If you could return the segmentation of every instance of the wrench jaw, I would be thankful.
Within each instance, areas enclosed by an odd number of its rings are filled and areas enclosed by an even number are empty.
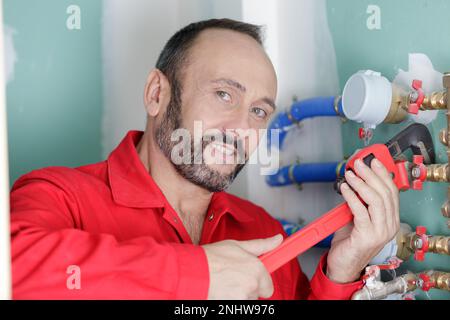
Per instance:
[[[427,127],[422,124],[417,123],[409,126],[403,130],[387,142],[386,144],[392,157],[395,159],[400,156],[406,151],[410,149],[413,153],[415,155],[423,156],[424,160],[424,164],[431,164],[435,162],[435,150],[431,134]]]
[[[412,124],[388,141],[385,145],[388,151],[387,153],[380,145],[374,145],[363,149],[354,155],[347,163],[346,170],[353,170],[354,161],[359,158],[363,159],[366,164],[370,167],[370,163],[375,157],[383,163],[391,174],[396,184],[400,191],[404,191],[409,189],[420,190],[421,184],[425,179],[420,174],[420,180],[411,174],[411,170],[419,168],[423,174],[423,164],[430,164],[435,162],[435,152],[432,137],[427,127],[421,124]],[[334,184],[334,189],[341,195],[340,188],[345,181],[345,177],[339,177]],[[408,162],[404,154],[407,150],[411,150],[414,156],[413,165]],[[393,164],[391,160],[394,160]]]

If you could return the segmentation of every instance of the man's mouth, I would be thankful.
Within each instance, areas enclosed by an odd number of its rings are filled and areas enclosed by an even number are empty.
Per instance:
[[[231,156],[235,155],[237,150],[232,146],[231,145],[219,142],[213,142],[212,141],[211,146],[215,151],[220,153],[224,155],[225,156]]]

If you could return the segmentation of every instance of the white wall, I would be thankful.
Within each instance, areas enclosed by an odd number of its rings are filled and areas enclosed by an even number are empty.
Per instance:
[[[278,105],[284,108],[289,107],[294,95],[301,99],[322,95],[334,95],[339,93],[334,50],[328,27],[324,0],[213,0],[126,0],[105,0],[104,5],[103,37],[104,57],[104,97],[103,152],[105,158],[129,129],[144,129],[145,116],[142,98],[146,76],[155,63],[158,55],[165,43],[175,31],[193,21],[216,17],[226,17],[266,25],[266,48],[277,70],[279,85]],[[300,217],[309,221],[330,209],[339,201],[330,184],[307,184],[301,192],[295,187],[269,188],[260,174],[258,166],[248,166],[237,179],[229,191],[246,198],[262,206],[276,217],[284,217],[296,220]],[[339,119],[316,119],[305,121],[301,129],[289,135],[285,143],[288,149],[283,155],[284,164],[289,164],[298,157],[304,162],[342,160]],[[302,256],[301,263],[306,273],[310,276],[315,268],[320,253],[315,249]]]
[[[319,0],[243,0],[243,19],[250,22],[267,25],[267,33],[266,48],[277,70],[279,88],[277,104],[283,108],[289,107],[295,95],[299,100],[317,96],[339,94],[338,80],[334,49],[327,22],[325,0]],[[331,184],[304,184],[302,192],[295,186],[276,188],[268,187],[259,173],[259,168],[255,165],[247,168],[248,190],[248,199],[262,206],[276,217],[284,217],[295,221],[301,218],[309,222],[335,206],[341,199],[334,191]],[[336,118],[319,118],[304,121],[300,129],[289,134],[285,141],[285,150],[282,154],[282,162],[286,166],[298,159],[302,162],[342,161],[342,147],[340,127],[340,120]],[[305,273],[311,277],[323,249],[313,249],[304,254],[300,260]]]

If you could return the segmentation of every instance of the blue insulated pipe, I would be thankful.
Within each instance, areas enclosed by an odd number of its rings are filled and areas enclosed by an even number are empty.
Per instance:
[[[293,125],[298,123],[305,119],[309,118],[331,116],[339,116],[344,117],[342,106],[342,97],[318,97],[310,99],[296,102],[285,112],[281,112],[277,114],[268,127],[268,147],[275,146],[280,150],[287,133]],[[279,130],[279,138],[272,141],[271,130]]]
[[[283,167],[273,174],[266,176],[266,182],[271,186],[276,187],[285,186],[293,184],[298,184],[316,182],[334,182],[339,177],[344,176],[345,166],[345,162],[333,162],[329,163],[315,163],[295,164]]]

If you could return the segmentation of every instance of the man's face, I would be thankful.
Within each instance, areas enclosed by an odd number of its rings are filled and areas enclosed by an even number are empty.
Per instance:
[[[269,59],[260,45],[249,36],[228,30],[210,29],[201,33],[189,52],[186,66],[179,76],[182,94],[177,98],[177,88],[172,87],[171,101],[156,129],[156,139],[161,149],[171,160],[177,170],[183,177],[200,186],[213,192],[223,190],[229,186],[257,146],[264,133],[261,129],[266,129],[270,118],[273,113],[277,87],[275,71]],[[176,145],[190,148],[189,163],[177,163],[173,158]],[[173,138],[172,132],[183,127],[190,135],[191,139],[180,140]]]

